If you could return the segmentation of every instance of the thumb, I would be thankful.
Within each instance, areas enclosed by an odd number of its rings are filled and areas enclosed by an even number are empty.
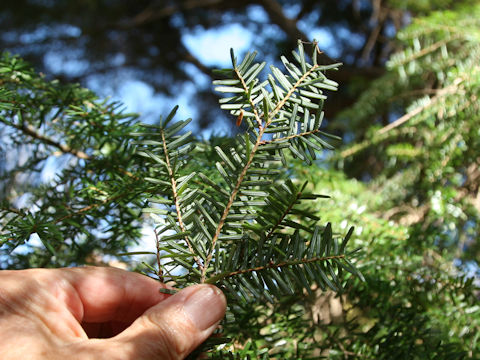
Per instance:
[[[149,309],[128,328],[123,332],[114,338],[126,352],[126,358],[132,358],[145,360],[150,359],[183,359],[199,345],[211,335],[226,312],[226,299],[222,292],[216,287],[209,285],[195,285],[184,289]]]

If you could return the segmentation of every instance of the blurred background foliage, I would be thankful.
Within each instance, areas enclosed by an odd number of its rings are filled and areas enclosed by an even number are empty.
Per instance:
[[[480,165],[480,6],[477,1],[421,0],[290,1],[286,0],[227,1],[217,0],[153,1],[62,1],[4,0],[0,6],[0,48],[28,60],[36,69],[5,53],[0,61],[0,133],[1,268],[97,264],[139,243],[148,220],[140,211],[149,192],[141,178],[148,169],[134,154],[129,133],[137,130],[138,118],[113,100],[99,100],[95,94],[74,83],[93,88],[103,96],[113,94],[119,99],[118,86],[131,77],[140,80],[163,96],[165,110],[184,92],[189,93],[189,106],[199,130],[215,131],[219,124],[235,133],[234,120],[220,112],[210,81],[213,68],[225,65],[205,62],[189,38],[203,31],[217,31],[238,24],[249,41],[247,50],[260,49],[260,55],[275,60],[295,47],[297,38],[308,41],[318,38],[324,62],[343,61],[340,71],[328,75],[340,84],[340,91],[327,99],[325,129],[344,138],[341,149],[326,154],[316,167],[306,168],[292,160],[289,176],[299,181],[307,180],[314,191],[332,196],[318,201],[314,213],[344,232],[353,224],[356,228],[352,242],[364,249],[357,263],[367,282],[351,279],[344,294],[337,297],[319,291],[314,297],[300,294],[275,305],[247,307],[244,318],[228,328],[241,336],[239,341],[222,349],[225,359],[233,349],[239,358],[291,358],[448,359],[477,358],[480,348],[479,266]],[[229,143],[227,137],[213,136],[197,149],[204,173],[215,166],[214,146]],[[203,52],[214,51],[214,42]]]
[[[248,42],[244,49],[262,49],[261,55],[275,60],[295,47],[297,39],[309,41],[316,37],[325,56],[324,61],[331,59],[343,61],[344,65],[339,72],[332,74],[334,80],[342,84],[342,91],[335,95],[326,111],[327,118],[332,118],[347,106],[354,102],[368,83],[383,74],[385,61],[400,46],[395,40],[395,34],[415,17],[454,5],[475,3],[472,1],[453,1],[443,0],[421,1],[344,0],[338,1],[292,0],[162,0],[158,1],[146,0],[130,2],[106,0],[56,1],[21,0],[17,1],[5,0],[0,7],[0,48],[20,54],[40,71],[62,80],[91,85],[96,89],[115,87],[132,77],[151,85],[158,93],[174,99],[185,89],[193,89],[191,98],[200,127],[212,126],[212,119],[222,116],[217,109],[217,96],[212,93],[209,81],[212,76],[212,69],[222,65],[214,59],[207,59],[202,53],[214,52],[216,43],[210,42],[205,49],[199,49],[201,34],[214,34],[240,28],[237,38]]]

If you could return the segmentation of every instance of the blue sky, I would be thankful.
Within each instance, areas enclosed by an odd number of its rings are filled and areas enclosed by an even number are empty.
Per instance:
[[[155,93],[153,87],[135,78],[135,74],[125,70],[121,77],[121,83],[115,84],[107,84],[97,77],[91,77],[86,85],[103,97],[109,96],[124,103],[127,111],[141,113],[141,121],[155,121],[159,115],[167,112],[177,103],[180,107],[177,115],[179,119],[192,117],[195,125],[195,111],[190,105],[195,90],[193,84],[185,86],[181,94],[173,99]],[[233,48],[236,54],[240,55],[248,51],[254,42],[256,35],[241,25],[232,20],[231,24],[207,30],[200,28],[184,33],[182,40],[187,49],[204,64],[208,66],[227,67],[231,65],[230,54],[230,49],[234,43]],[[297,26],[310,37],[319,41],[322,48],[328,48],[330,53],[335,54],[333,37],[326,31],[319,27],[315,28],[308,27],[306,23],[300,21]],[[268,16],[260,6],[250,6],[247,11],[251,21],[264,22],[268,21]],[[201,73],[192,64],[186,64],[186,71],[195,74],[197,81],[207,87],[211,79]],[[75,67],[83,68],[84,64],[74,61],[70,64],[64,63],[64,68],[75,73]],[[229,126],[219,121],[214,128],[216,132],[229,132]],[[286,9],[287,16],[295,16],[298,10],[295,5]],[[282,31],[273,24],[268,30],[273,36]],[[208,137],[212,129],[203,130],[201,135]],[[57,63],[55,66],[58,70],[58,63],[52,57],[52,63]]]

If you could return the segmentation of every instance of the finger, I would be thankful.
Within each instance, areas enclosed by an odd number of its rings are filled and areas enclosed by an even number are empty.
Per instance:
[[[110,321],[118,321],[128,323],[132,322],[149,308],[171,296],[159,292],[160,288],[165,287],[165,285],[143,275],[114,268],[102,267],[83,267],[79,268],[59,269],[62,273],[62,277],[66,278],[75,291],[72,302],[80,302],[81,306],[73,304],[67,304],[78,321],[94,323]]]
[[[136,355],[138,359],[182,359],[211,335],[224,315],[226,308],[226,300],[222,292],[216,287],[209,285],[196,285],[185,289],[149,309],[128,328],[116,337],[105,341],[111,341],[119,345],[118,351],[128,350]]]

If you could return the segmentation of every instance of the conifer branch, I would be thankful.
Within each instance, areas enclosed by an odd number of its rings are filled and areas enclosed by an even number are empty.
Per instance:
[[[426,47],[419,51],[413,54],[409,57],[404,59],[396,65],[403,65],[411,62],[426,55],[431,53],[452,41],[453,41],[461,38],[465,36],[462,34],[458,34],[456,35],[451,37],[443,40],[441,40],[427,47]]]
[[[319,64],[314,64],[311,68],[302,75],[287,93],[278,103],[276,107],[270,112],[268,116],[269,122],[268,124],[270,124],[275,116],[299,87],[301,87],[301,83],[309,77],[313,72],[319,68]]]
[[[4,119],[0,118],[0,120],[7,125],[13,127],[27,135],[32,137],[46,144],[57,148],[64,153],[68,153],[73,155],[80,159],[88,160],[92,158],[83,151],[71,148],[71,147],[65,144],[62,144],[54,140],[49,137],[39,133],[33,126],[27,125],[19,125],[9,121],[5,121]]]
[[[131,195],[131,192],[126,191],[117,195],[105,198],[101,202],[89,205],[71,213],[59,218],[54,221],[55,224],[65,220],[89,211],[94,209],[100,206],[120,199],[128,195]],[[124,171],[121,169],[120,171],[136,181],[140,181],[140,178],[134,175],[129,172]]]
[[[420,113],[426,109],[431,107],[436,104],[439,100],[449,94],[456,92],[460,83],[464,80],[460,78],[456,78],[453,84],[444,88],[439,90],[437,94],[432,98],[431,98],[429,102],[414,109],[378,131],[378,134],[383,134],[401,125]]]
[[[250,105],[255,116],[256,121],[260,131],[264,128],[263,127],[262,121],[258,112],[255,105],[252,100],[251,95],[248,97],[248,101]],[[245,94],[248,94],[249,90],[247,84],[246,84],[244,79],[237,67],[234,70],[237,77],[241,82],[243,88],[245,92]]]
[[[427,103],[420,105],[391,123],[378,130],[377,134],[380,136],[384,136],[388,132],[394,129],[407,122],[424,111],[430,108],[436,104],[446,96],[457,92],[459,85],[466,79],[460,78],[455,79],[452,84],[444,88],[437,91],[435,96],[431,98]],[[372,144],[370,141],[366,140],[342,151],[339,155],[343,158],[349,157],[363,150]]]
[[[177,186],[176,181],[170,161],[164,130],[162,128],[160,132],[163,145],[163,147],[168,174],[170,178],[172,193],[173,198],[177,215],[177,219],[180,228],[182,232],[186,232],[186,228],[183,221],[180,204],[177,191]],[[204,266],[200,261],[200,259],[196,256],[192,246],[189,239],[187,234],[184,239],[189,249],[192,254],[195,261],[199,267],[203,271]]]
[[[262,137],[267,126],[261,128],[259,133],[255,144],[251,151],[250,156],[247,162],[243,168],[240,174],[226,206],[219,222],[214,236],[212,239],[212,243],[205,262],[203,269],[202,268],[201,282],[205,283],[206,273],[208,266],[212,259],[216,243],[235,199],[237,194],[249,168],[254,158],[255,154],[257,150],[260,145]]]
[[[58,223],[65,220],[89,211],[107,203],[117,200],[125,196],[130,193],[125,192],[114,196],[110,197],[103,200],[101,202],[89,205],[82,208],[77,211],[71,213],[59,218],[54,221],[54,223]]]
[[[156,254],[157,266],[158,270],[157,271],[157,275],[159,279],[160,282],[164,282],[163,271],[161,264],[160,255],[160,242],[158,234],[156,230],[154,229],[156,244]]]
[[[257,136],[257,139],[250,153],[250,156],[238,177],[238,179],[227,203],[214,235],[212,239],[212,243],[209,250],[203,267],[201,270],[201,283],[204,283],[206,279],[206,274],[209,265],[213,257],[213,253],[217,242],[231,208],[242,183],[258,149],[263,141],[262,139],[266,129],[271,123],[274,117],[286,103],[295,92],[301,85],[313,72],[320,67],[315,63],[311,68],[294,83],[291,88],[286,94],[278,103],[274,109],[268,114],[268,120],[263,127],[262,122],[250,97],[248,100],[259,125],[259,132]],[[236,66],[235,69],[235,73],[242,83],[244,91],[248,94],[248,88]]]
[[[226,272],[215,275],[206,280],[205,279],[205,283],[213,284],[225,279],[231,277],[248,273],[261,271],[266,269],[279,268],[311,263],[316,262],[326,261],[336,259],[344,259],[346,255],[343,254],[339,255],[334,255],[322,257],[304,258],[301,259],[287,260],[277,263],[270,261],[268,264],[259,266],[252,268],[238,270],[230,272]]]
[[[273,234],[274,232],[282,222],[284,219],[290,212],[293,207],[301,196],[303,194],[300,192],[298,192],[295,198],[289,205],[280,218],[277,222],[270,230],[265,239],[269,239]]]
[[[321,131],[320,129],[315,129],[313,130],[297,134],[290,135],[285,137],[272,139],[270,140],[263,140],[260,145],[265,145],[277,142],[288,140],[296,138],[303,137],[317,133]]]

